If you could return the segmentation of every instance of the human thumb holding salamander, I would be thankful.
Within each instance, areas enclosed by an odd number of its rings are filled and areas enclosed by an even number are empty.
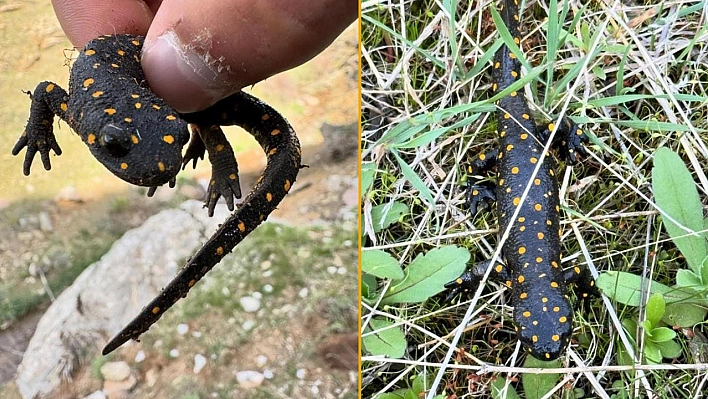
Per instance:
[[[142,66],[151,89],[179,112],[188,113],[204,109],[244,87],[305,62],[321,51],[339,35],[357,16],[359,2],[355,0],[323,0],[319,1],[285,0],[163,0],[109,0],[97,2],[93,0],[52,0],[53,6],[64,31],[74,46],[81,48],[90,40],[100,35],[128,33],[147,36],[143,49]]]

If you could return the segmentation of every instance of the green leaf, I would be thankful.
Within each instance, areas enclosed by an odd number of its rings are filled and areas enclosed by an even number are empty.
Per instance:
[[[680,344],[672,340],[661,342],[656,344],[657,348],[660,350],[661,354],[664,358],[675,358],[681,355],[683,350]]]
[[[381,250],[370,250],[362,249],[361,256],[362,272],[381,278],[400,279],[404,277],[403,271],[397,260],[389,254]]]
[[[679,156],[667,148],[662,147],[656,150],[654,157],[654,167],[652,173],[652,186],[656,202],[663,216],[667,215],[686,228],[694,232],[701,231],[704,227],[703,222],[702,205],[693,180],[689,171]],[[667,232],[686,259],[689,266],[696,275],[700,276],[703,262],[708,254],[708,245],[705,234],[687,235],[687,231],[667,218],[663,217],[663,222]]]
[[[658,364],[662,362],[662,356],[659,347],[654,342],[650,341],[645,341],[644,352],[644,358],[647,364]]]
[[[369,299],[373,298],[375,292],[377,287],[377,282],[375,277],[364,272],[361,276],[361,293],[363,298]]]
[[[395,157],[403,175],[408,182],[416,189],[427,203],[430,206],[434,205],[434,201],[431,193],[429,188],[423,181],[415,172],[408,163],[403,160],[398,154],[397,151],[390,151]]]
[[[666,303],[663,297],[660,293],[653,293],[647,302],[646,309],[646,318],[651,326],[650,330],[658,325],[665,312]]]
[[[362,162],[361,167],[361,197],[364,197],[367,192],[372,184],[376,173],[376,167],[374,163],[370,162]]]
[[[704,321],[708,310],[699,305],[688,303],[676,303],[667,305],[666,312],[662,320],[666,323],[672,326],[687,327],[692,327]]]
[[[667,304],[678,302],[690,303],[702,306],[706,306],[707,303],[706,298],[702,298],[695,290],[686,288],[676,287],[671,287],[649,280],[643,282],[641,277],[627,272],[609,271],[600,274],[596,282],[597,287],[614,300],[623,304],[631,306],[639,306],[641,294],[641,287],[650,284],[650,291],[653,293],[659,293],[663,295],[664,299]]]
[[[421,302],[445,290],[444,284],[457,278],[463,273],[470,256],[468,249],[453,246],[447,246],[432,249],[425,255],[420,254],[405,268],[405,276],[402,280],[395,282],[389,286],[389,290],[385,293],[382,303],[386,304],[399,303],[414,303]]]
[[[372,224],[375,232],[378,232],[387,228],[392,224],[398,221],[401,216],[409,211],[408,207],[404,204],[399,202],[394,202],[391,204],[385,204],[372,207],[371,214]]]
[[[507,386],[505,378],[501,376],[497,376],[495,380],[491,382],[492,392],[492,397],[495,399],[520,399],[520,397],[515,390],[510,384]]]
[[[537,399],[546,395],[557,383],[561,375],[562,374],[529,374],[531,373],[522,375],[523,390],[527,399]],[[527,356],[523,367],[532,368],[558,368],[560,364],[559,360],[548,361],[544,361],[537,359],[532,356]]]
[[[369,353],[374,356],[379,356],[383,355],[392,358],[401,358],[405,353],[407,343],[403,331],[398,327],[384,329],[395,324],[385,319],[377,318],[373,318],[364,333],[375,332],[372,334],[366,335],[362,337],[362,344]]]
[[[666,327],[658,327],[651,330],[650,336],[652,341],[656,343],[664,342],[672,340],[676,337],[675,331]]]
[[[677,286],[681,287],[692,288],[699,288],[703,286],[703,284],[700,277],[693,272],[689,270],[683,269],[677,270],[676,280]]]

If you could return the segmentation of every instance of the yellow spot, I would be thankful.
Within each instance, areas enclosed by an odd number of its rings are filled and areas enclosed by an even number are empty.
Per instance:
[[[219,246],[216,250],[216,254],[219,256],[223,255],[224,251],[223,247]]]
[[[495,68],[499,68],[500,66],[500,62],[496,61],[498,62],[495,62],[494,67]]]
[[[555,312],[559,312],[560,310],[561,309],[557,306],[556,306],[551,309]]]
[[[484,153],[481,153],[479,156],[479,160],[483,160],[481,161],[485,160],[486,156]]]
[[[264,121],[269,119],[271,117],[267,114],[263,114],[261,118]]]
[[[166,119],[172,121],[176,119],[176,116],[172,115],[168,115],[167,114]]]
[[[556,261],[552,261],[551,264],[554,268],[558,268],[559,266],[557,262]]]
[[[505,181],[502,177],[501,179],[499,179],[498,183],[501,187],[504,183]]]
[[[509,53],[509,58],[514,59],[516,59],[516,55],[513,53]]]
[[[163,137],[163,141],[164,141],[169,144],[173,144],[174,142],[174,137],[171,135],[166,135],[164,136]]]
[[[554,176],[554,172],[553,169],[550,169],[549,172],[550,175],[553,176]]]
[[[112,108],[108,108],[104,110],[104,112],[110,115],[112,115],[116,113],[116,110]]]
[[[502,131],[499,133],[500,137],[504,137],[506,134],[506,132],[504,131]]]
[[[139,95],[137,94],[131,94],[131,97],[135,99],[139,98]]]
[[[270,193],[266,193],[266,200],[269,202],[271,202],[273,198],[272,194]]]
[[[515,78],[519,75],[518,74],[517,72],[512,70],[511,72],[511,76]]]
[[[134,105],[136,109],[140,109],[142,105],[140,102],[136,102]]]
[[[520,296],[521,299],[526,299],[528,295],[526,294],[528,293],[523,292],[525,293],[521,293]]]
[[[529,114],[524,113],[523,115],[522,113],[522,118],[528,120],[530,118]]]
[[[269,156],[274,155],[276,152],[277,154],[277,148],[275,147],[271,149],[268,153]]]
[[[521,224],[522,223],[525,221],[525,217],[521,216],[523,217],[519,217],[518,220]]]
[[[512,144],[508,144],[506,148],[507,151],[511,151],[512,150],[514,146]]]
[[[535,179],[534,180],[534,184],[537,186],[541,184],[541,180],[537,178]]]
[[[498,86],[497,83],[493,83],[492,87],[494,91],[496,91]]]
[[[513,39],[515,44],[519,45],[520,43],[520,39],[518,37],[514,37],[514,39]]]
[[[555,334],[550,338],[554,341],[558,341],[560,339],[559,335]]]
[[[139,142],[139,138],[135,135],[131,135],[131,142],[132,140],[133,144],[137,144]]]
[[[237,175],[233,173],[229,175],[229,179],[232,180],[236,180],[237,176]]]
[[[531,315],[532,314],[528,311],[525,311],[521,314],[525,317],[530,317]]]
[[[536,164],[538,160],[537,158],[533,157],[532,158],[531,156],[530,161],[532,164]]]
[[[503,269],[502,265],[498,264],[497,266],[496,264],[495,270],[497,273],[501,273]]]
[[[540,263],[544,260],[540,257],[538,257],[535,259],[537,263]]]
[[[567,321],[567,317],[566,316],[562,316],[558,319],[560,323],[565,323]]]
[[[111,63],[111,66],[114,68],[119,68],[119,65],[114,63]]]
[[[577,129],[576,134],[577,135],[579,136],[583,134],[583,131],[581,129]]]
[[[548,298],[547,297],[543,297],[541,300],[543,304],[544,303],[548,302]]]
[[[472,193],[473,196],[477,196],[479,194],[478,190],[474,189]]]
[[[512,166],[511,173],[514,174],[518,174],[519,170],[519,168],[515,166],[513,168]]]
[[[97,98],[104,94],[104,92],[102,91],[94,91],[96,92],[92,93],[92,97]]]
[[[550,354],[549,353],[545,353],[545,357],[548,359],[550,359]]]
[[[516,91],[512,91],[510,94],[510,96],[515,97],[517,96],[517,92]]]
[[[157,110],[160,110],[161,108],[159,105],[153,104],[152,107],[153,108]]]
[[[520,135],[521,140],[522,139],[523,140],[527,139],[528,135],[529,134],[523,133]]]
[[[514,16],[513,16],[516,21],[519,21],[519,16],[515,14]]]
[[[513,204],[514,206],[518,206],[519,202],[520,204],[520,199],[519,197],[515,197],[513,200]]]
[[[69,106],[65,103],[63,101],[60,105],[60,109],[65,112],[67,111],[68,107]]]
[[[284,189],[287,193],[288,192],[291,186],[291,182],[288,180],[286,180],[284,185]]]
[[[544,238],[544,234],[541,232],[540,231],[537,235],[539,239],[543,240]]]
[[[508,280],[505,283],[506,286],[510,288],[512,287],[512,282]]]
[[[96,52],[96,51],[92,49],[89,49],[85,51],[85,55],[90,56],[95,54]]]
[[[118,55],[122,56],[126,53],[121,49],[120,48],[117,52]]]
[[[55,87],[55,85],[51,83],[46,86],[45,91],[49,93],[50,92],[52,92]]]
[[[503,117],[505,118],[503,119],[508,119],[510,118],[510,114],[509,113],[505,113]]]
[[[534,343],[538,341],[538,337],[537,335],[533,335],[532,338],[532,340]]]
[[[126,170],[128,168],[128,164],[126,163],[121,163],[120,166],[121,169]]]
[[[518,276],[517,280],[519,283],[523,283],[525,281],[525,277],[523,275],[519,275],[521,276]]]
[[[245,230],[245,224],[241,221],[240,221],[237,226],[240,232],[244,232]]]
[[[549,123],[548,126],[548,130],[552,132],[554,131],[555,127],[554,123]]]
[[[534,208],[536,211],[541,211],[542,207],[541,204],[536,204],[535,203]]]
[[[560,210],[559,205],[556,205],[555,208],[556,212],[559,212]]]
[[[154,314],[158,314],[160,312],[160,308],[157,306],[156,306],[152,309],[152,313]]]
[[[123,119],[125,120],[124,121],[128,123],[132,122],[132,118],[127,117]]]
[[[131,43],[136,46],[139,46],[140,45],[140,41],[138,40],[132,40]]]
[[[94,83],[94,79],[92,78],[88,78],[84,80],[83,85],[84,87],[88,87]]]
[[[275,130],[272,130],[270,134],[273,136],[275,136],[281,133],[282,132],[278,129],[273,129]]]
[[[92,133],[91,133],[87,136],[87,140],[88,144],[94,144],[95,142],[96,136]]]
[[[165,166],[163,162],[158,162],[158,169],[162,172],[166,171],[165,170]]]
[[[554,288],[558,288],[558,286],[559,286],[557,282],[553,281],[550,284],[550,286]]]
[[[216,147],[216,151],[219,152],[223,151],[225,147],[223,144],[218,144]]]
[[[188,286],[188,287],[192,288],[190,287],[193,287],[196,282],[196,281],[197,280],[193,279],[189,281]]]

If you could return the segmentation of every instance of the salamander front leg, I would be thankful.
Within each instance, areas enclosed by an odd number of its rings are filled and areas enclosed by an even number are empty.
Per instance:
[[[481,262],[475,263],[471,269],[465,272],[458,278],[445,284],[444,287],[451,291],[446,297],[444,302],[448,302],[460,293],[464,294],[477,289],[483,277],[490,262],[489,259]],[[504,264],[497,262],[493,267],[489,279],[492,281],[505,283],[510,280],[510,273]]]
[[[564,116],[557,127],[553,122],[545,126],[539,126],[540,138],[545,142],[554,130],[557,130],[554,138],[553,147],[558,149],[560,158],[571,164],[577,164],[577,153],[584,157],[588,155],[583,145],[588,142],[588,136],[570,119]]]
[[[489,171],[496,166],[496,162],[498,154],[498,150],[494,150],[487,153],[482,153],[476,157],[466,169],[467,173],[466,202],[471,214],[475,215],[479,210],[488,208],[489,204],[496,201],[495,184],[491,182],[484,182],[479,180],[481,174]]]

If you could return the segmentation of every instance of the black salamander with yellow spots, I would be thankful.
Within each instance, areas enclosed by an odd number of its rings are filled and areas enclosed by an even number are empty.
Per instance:
[[[200,279],[266,218],[290,190],[301,166],[300,146],[294,131],[285,119],[271,107],[246,93],[240,92],[220,101],[206,110],[188,114],[178,114],[149,90],[139,61],[144,37],[128,35],[100,36],[88,43],[72,66],[68,93],[52,82],[41,82],[30,96],[32,101],[29,119],[24,132],[11,152],[16,155],[26,147],[23,173],[28,176],[34,156],[39,153],[45,169],[50,170],[49,151],[62,154],[53,132],[53,115],[59,116],[81,137],[97,160],[118,177],[132,184],[151,187],[149,193],[153,193],[156,187],[168,183],[173,184],[180,168],[203,157],[206,150],[213,167],[206,203],[210,216],[220,196],[224,196],[229,209],[233,210],[233,197],[241,198],[237,166],[233,151],[221,129],[220,125],[239,125],[255,137],[267,155],[267,165],[262,176],[245,200],[172,280],[102,351],[105,356],[130,339],[136,339],[153,324]],[[183,158],[182,149],[189,140],[188,123],[192,124],[192,139]]]
[[[536,358],[544,360],[556,359],[563,353],[571,338],[573,309],[567,293],[567,284],[573,282],[584,283],[589,291],[594,283],[587,272],[576,267],[565,272],[561,267],[559,187],[554,175],[552,158],[549,153],[540,161],[546,144],[552,136],[552,144],[569,163],[576,163],[576,154],[586,155],[582,143],[588,141],[585,135],[571,120],[563,119],[558,127],[551,123],[542,127],[536,126],[522,93],[513,92],[499,100],[497,111],[498,148],[488,153],[478,155],[468,169],[467,203],[473,214],[491,200],[497,202],[500,236],[512,223],[512,229],[502,248],[502,257],[506,264],[494,264],[490,275],[493,280],[504,283],[511,291],[515,328],[525,350]],[[494,90],[498,93],[510,86],[520,77],[520,62],[507,47],[503,46],[497,53],[494,63]],[[477,264],[458,279],[447,284],[452,289],[449,298],[463,291],[476,290],[490,262],[486,261]],[[520,44],[518,0],[502,1],[501,15],[516,44]],[[497,170],[496,186],[474,178],[496,166]],[[523,201],[522,194],[530,183],[530,190]],[[514,212],[520,207],[516,218],[512,219]],[[590,291],[581,294],[586,297]]]

